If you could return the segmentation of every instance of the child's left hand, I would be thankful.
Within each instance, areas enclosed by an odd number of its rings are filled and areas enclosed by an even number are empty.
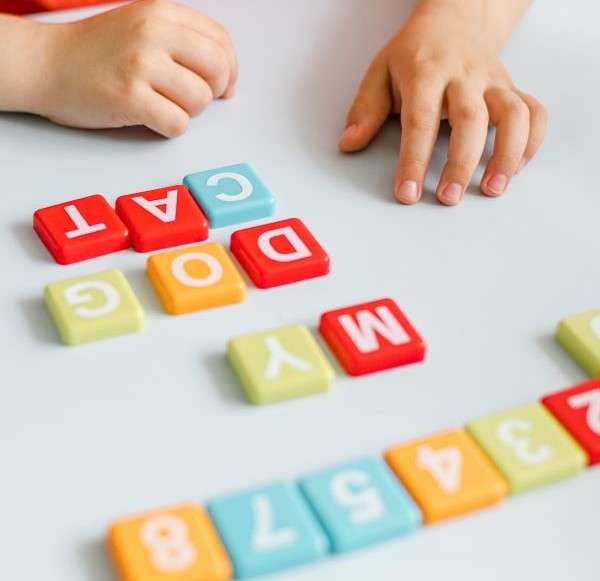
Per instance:
[[[447,205],[455,205],[460,201],[482,156],[489,124],[496,127],[495,147],[481,181],[481,191],[488,196],[499,196],[506,190],[511,179],[535,154],[543,141],[547,120],[546,110],[536,99],[516,88],[506,70],[496,55],[504,39],[501,22],[507,22],[506,6],[513,3],[484,0],[487,10],[479,9],[469,0],[440,1],[422,0],[408,22],[380,52],[369,67],[347,117],[346,127],[338,145],[343,152],[353,152],[365,148],[391,113],[400,114],[402,127],[401,144],[394,189],[397,200],[408,205],[421,199],[424,179],[438,132],[441,119],[448,119],[452,128],[446,164],[436,189],[438,200]]]

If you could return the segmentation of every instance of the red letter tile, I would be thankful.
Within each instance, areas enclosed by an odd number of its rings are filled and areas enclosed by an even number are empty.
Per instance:
[[[423,340],[393,300],[386,298],[370,302],[351,306],[324,313],[321,317],[319,330],[346,371],[351,375],[360,375],[424,360],[426,347]]]
[[[588,453],[590,465],[600,463],[600,379],[595,379],[546,396],[541,401],[563,425],[566,429]]]
[[[268,288],[324,275],[329,272],[329,257],[302,222],[295,218],[280,221],[240,230],[233,233],[230,244],[231,251],[246,271],[256,286],[260,288]]]
[[[103,196],[97,194],[37,210],[33,218],[33,227],[48,250],[59,264],[68,264],[129,248],[129,234],[125,226]]]
[[[116,201],[116,211],[129,230],[133,248],[140,253],[204,240],[208,238],[208,223],[207,219],[186,188],[180,184],[174,186],[120,196]]]

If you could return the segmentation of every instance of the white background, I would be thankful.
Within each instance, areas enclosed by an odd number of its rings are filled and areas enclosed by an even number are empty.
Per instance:
[[[103,581],[114,579],[103,546],[105,526],[116,517],[185,500],[201,500],[275,479],[291,477],[357,456],[381,453],[388,445],[464,423],[471,418],[530,401],[585,377],[553,341],[554,326],[562,316],[600,306],[600,272],[598,260],[598,92],[600,88],[598,7],[588,0],[540,0],[514,35],[504,55],[517,83],[549,105],[552,126],[540,157],[514,181],[509,195],[496,201],[481,197],[475,187],[458,209],[440,207],[429,194],[416,208],[394,204],[390,193],[399,140],[398,124],[393,120],[366,154],[341,156],[335,146],[347,106],[369,58],[403,21],[411,3],[392,0],[279,3],[266,0],[241,3],[211,1],[194,3],[230,27],[240,55],[241,75],[237,98],[211,107],[180,140],[165,141],[141,129],[87,132],[65,129],[25,115],[0,116],[1,250],[0,319],[0,578],[4,580]],[[328,277],[267,291],[251,288],[244,304],[172,318],[163,312],[145,276],[145,257],[130,250],[64,268],[52,262],[30,227],[34,209],[101,191],[111,202],[117,195],[178,183],[186,173],[242,161],[250,162],[277,196],[279,217],[301,216],[331,255],[333,272]],[[591,579],[600,547],[600,473],[596,470],[556,485],[508,499],[502,507],[420,531],[409,537],[281,575],[295,581],[431,579]],[[228,337],[298,321],[314,328],[323,310],[386,295],[394,297],[429,343],[427,362],[355,380],[338,372],[332,393],[263,408],[246,404],[223,356]],[[62,347],[40,299],[48,282],[117,267],[125,273],[148,313],[145,332],[76,348]],[[443,137],[435,153],[432,188],[444,158],[446,142]],[[227,243],[231,229],[213,231],[210,239]]]

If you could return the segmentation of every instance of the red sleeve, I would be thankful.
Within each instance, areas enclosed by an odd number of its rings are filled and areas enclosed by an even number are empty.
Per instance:
[[[51,10],[65,9],[103,3],[110,0],[0,0],[0,12],[15,14],[26,14]]]

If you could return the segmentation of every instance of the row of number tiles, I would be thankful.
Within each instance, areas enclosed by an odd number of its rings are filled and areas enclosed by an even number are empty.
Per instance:
[[[132,245],[136,251],[143,252],[202,241],[208,238],[208,227],[217,228],[274,216],[275,204],[273,195],[248,164],[238,164],[195,173],[184,177],[184,184],[121,196],[116,201],[114,210],[102,195],[97,194],[39,209],[33,214],[34,229],[54,259],[61,264],[69,264],[125,249]]]
[[[115,270],[51,283],[45,289],[46,301],[65,343],[74,344],[139,330],[143,322],[143,311],[122,274]],[[244,280],[224,247],[215,242],[154,254],[147,259],[147,270],[150,280],[166,311],[171,314],[180,314],[244,301],[246,286]],[[235,256],[257,286],[267,288],[325,275],[329,272],[329,257],[300,219],[293,218],[235,231],[232,236],[231,247]]]
[[[128,581],[139,580],[158,581],[176,579],[215,581],[251,577],[318,560],[330,552],[343,553],[405,534],[423,523],[430,524],[495,504],[506,496],[574,475],[587,464],[600,463],[600,380],[593,380],[545,397],[540,403],[526,405],[471,421],[464,429],[456,429],[392,447],[385,454],[386,463],[375,457],[356,460],[305,476],[296,483],[276,483],[211,500],[205,509],[193,503],[176,506],[119,520],[110,527],[108,541],[120,578]]]

